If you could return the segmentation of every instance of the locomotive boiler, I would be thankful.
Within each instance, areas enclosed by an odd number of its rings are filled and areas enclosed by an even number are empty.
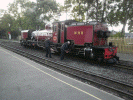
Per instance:
[[[42,47],[44,43],[44,42],[48,37],[52,37],[52,30],[50,29],[46,29],[44,30],[40,30],[36,31],[32,30],[22,30],[21,33],[21,40],[20,41],[21,45],[27,46],[31,46],[38,47],[36,46],[41,47]]]
[[[64,42],[69,41],[71,42],[71,44],[69,48],[70,53],[78,55],[85,55],[83,56],[89,59],[98,59],[103,60],[105,61],[113,58],[114,59],[117,61],[119,60],[119,57],[117,57],[117,47],[112,45],[112,43],[107,44],[107,38],[109,37],[110,33],[110,31],[108,31],[108,28],[106,23],[96,22],[98,21],[92,21],[88,23],[84,22],[79,22],[72,20],[66,20],[68,21],[64,21],[54,22],[53,25],[53,35],[52,39],[53,43],[53,48],[55,52],[60,52],[60,48]]]

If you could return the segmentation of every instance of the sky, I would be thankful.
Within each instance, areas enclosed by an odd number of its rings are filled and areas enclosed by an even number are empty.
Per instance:
[[[7,11],[7,8],[8,4],[13,2],[15,0],[3,0],[0,4],[0,9],[6,9]],[[109,27],[110,32],[112,30],[119,32],[117,31],[121,31],[122,27],[121,23],[120,25],[119,25],[116,27],[117,26]],[[66,20],[66,13],[62,13],[60,17],[60,21]],[[56,0],[58,4],[59,3],[62,5],[64,5],[64,0]],[[128,29],[128,25],[126,25],[125,32],[129,32]],[[69,17],[71,16],[67,15],[67,19],[71,18]],[[29,1],[34,1],[35,2],[37,0],[31,0]]]

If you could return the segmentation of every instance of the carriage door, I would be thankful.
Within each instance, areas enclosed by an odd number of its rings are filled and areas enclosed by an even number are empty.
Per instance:
[[[58,23],[54,23],[53,26],[53,41],[54,43],[58,43]]]
[[[58,43],[62,42],[61,41],[61,23],[58,23]]]
[[[62,22],[61,25],[61,43],[64,43],[64,22]]]
[[[57,22],[53,24],[53,42],[56,43],[62,43],[61,40],[62,42],[61,36],[62,38],[61,32],[62,34],[61,23],[59,22]]]

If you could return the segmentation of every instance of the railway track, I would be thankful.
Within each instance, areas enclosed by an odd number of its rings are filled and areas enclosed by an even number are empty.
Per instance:
[[[129,84],[116,80],[103,76],[100,74],[96,74],[82,69],[82,70],[76,67],[72,66],[64,65],[64,64],[57,61],[53,61],[49,59],[44,58],[44,57],[33,54],[29,53],[31,52],[26,52],[22,50],[17,49],[13,47],[8,46],[4,44],[0,43],[1,46],[16,53],[31,59],[37,62],[55,69],[72,76],[84,80],[89,83],[94,84],[101,88],[108,89],[114,93],[118,95],[123,98],[129,99],[129,100],[133,98],[133,85]]]
[[[120,60],[118,64],[117,64],[113,66],[119,67],[124,69],[133,70],[133,62],[129,61],[126,61]]]
[[[111,64],[112,67],[119,68],[126,70],[129,70],[131,74],[132,72],[133,74],[133,62],[129,61],[126,61],[120,60],[119,63],[115,64]],[[78,58],[79,60],[83,60],[83,58]],[[94,61],[94,63],[99,64],[99,63]],[[23,47],[21,46],[17,47],[19,48]],[[15,41],[13,42],[20,43],[16,41]],[[110,65],[109,63],[108,65]],[[91,61],[90,62],[91,64]]]

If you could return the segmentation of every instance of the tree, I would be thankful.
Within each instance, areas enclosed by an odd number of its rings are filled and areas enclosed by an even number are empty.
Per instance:
[[[103,21],[101,22],[107,21],[107,17],[109,10],[109,4],[107,0],[104,0],[103,2],[99,0],[66,0],[65,3],[66,4],[71,4],[75,6],[71,7],[73,6],[69,6],[74,10],[72,10],[72,14],[75,19],[79,18],[79,20],[82,19],[81,21],[83,21],[85,18],[85,13],[87,13],[86,20],[90,20],[89,19],[97,21]]]
[[[104,9],[102,12],[102,2],[98,0],[94,0],[90,3],[92,4],[86,4],[89,6],[87,7],[88,9],[87,13],[88,11],[88,15],[87,16],[89,17],[87,18],[92,20],[99,21],[105,21],[104,18]],[[89,3],[88,1],[87,3]],[[102,13],[103,13],[103,14],[102,15]]]
[[[125,33],[125,27],[128,22],[129,22],[129,25],[133,25],[128,21],[131,21],[133,17],[133,1],[131,0],[114,0],[117,4],[117,11],[115,12],[115,16],[116,16],[118,21],[122,24],[123,24],[122,33],[121,35],[123,36]],[[129,29],[131,29],[131,26],[129,26]]]
[[[66,11],[66,15],[68,11],[72,8],[71,15],[74,19],[78,21],[82,21],[85,20],[85,15],[86,9],[85,8],[85,4],[83,4],[83,1],[85,0],[81,1],[83,0],[65,0],[64,10]],[[72,6],[73,5],[75,6]]]
[[[36,12],[39,17],[41,16],[41,19],[44,20],[48,20],[48,21],[54,16],[52,14],[57,12],[58,8],[58,6],[56,2],[57,1],[49,0],[50,1],[44,0],[37,0],[37,3]]]
[[[128,24],[130,26],[128,28],[130,33],[133,32],[133,20],[130,20]]]
[[[23,14],[25,11],[25,7],[26,3],[30,0],[16,0],[12,3],[9,3],[8,8],[8,13],[14,17],[16,22],[14,22],[18,29],[21,29],[19,28],[23,29],[22,18],[23,20]]]
[[[28,29],[31,28],[33,29],[37,29],[41,28],[39,29],[44,29],[46,22],[51,20],[53,17],[54,13],[56,13],[58,9],[58,6],[55,1],[51,0],[49,0],[49,2],[46,1],[48,0],[37,0],[37,3],[33,2],[27,2],[25,5],[26,8],[24,14],[24,18],[26,21],[25,25],[26,25]]]
[[[5,13],[1,18],[1,24],[0,22],[1,30],[5,33],[1,33],[5,36],[9,35],[8,34],[9,31],[14,39],[15,38],[18,36],[18,30],[17,26],[18,26],[16,22],[16,19],[14,17],[7,13]]]
[[[124,35],[120,35],[123,33],[120,32],[115,33],[117,34],[112,35],[112,37],[124,37]]]
[[[48,0],[50,1],[48,3],[47,0],[37,0],[37,2],[32,2],[28,0],[15,0],[13,3],[9,4],[8,12],[14,16],[16,20],[16,23],[18,23],[18,28],[21,29],[36,29],[38,27],[39,29],[39,27],[44,29],[46,22],[46,21],[50,21],[50,20],[53,16],[53,14],[57,12],[58,8],[58,6],[56,2],[52,0]],[[21,8],[21,12],[20,10]]]
[[[16,38],[16,36],[20,33],[19,30],[22,29],[22,30],[29,29],[44,29],[45,27],[46,21],[50,21],[53,17],[55,13],[56,14],[58,10],[58,6],[56,2],[57,1],[51,0],[37,0],[37,2],[32,2],[28,0],[14,0],[14,2],[9,4],[8,9],[8,11],[6,11],[0,10],[0,11],[2,15],[0,15],[0,29],[1,29],[0,33],[3,32],[7,35],[7,32],[10,31],[13,37]],[[7,30],[6,31],[6,32],[3,31]]]
[[[129,19],[128,23],[129,27],[128,28],[129,32],[133,32],[133,2],[131,2],[131,4],[129,6]]]
[[[65,4],[69,4],[74,6],[69,6],[67,7],[72,9],[71,15],[75,18],[74,19],[78,20],[80,18],[83,20],[79,20],[82,21],[84,20],[85,12],[87,12],[87,16],[86,20],[92,20],[97,21],[106,22],[112,26],[114,26],[112,25],[118,26],[119,23],[123,24],[122,32],[122,36],[123,36],[125,32],[125,27],[127,23],[129,25],[129,29],[131,33],[133,29],[132,30],[133,20],[132,22],[133,18],[133,0],[65,0]],[[82,17],[82,18],[80,17],[81,15]]]

